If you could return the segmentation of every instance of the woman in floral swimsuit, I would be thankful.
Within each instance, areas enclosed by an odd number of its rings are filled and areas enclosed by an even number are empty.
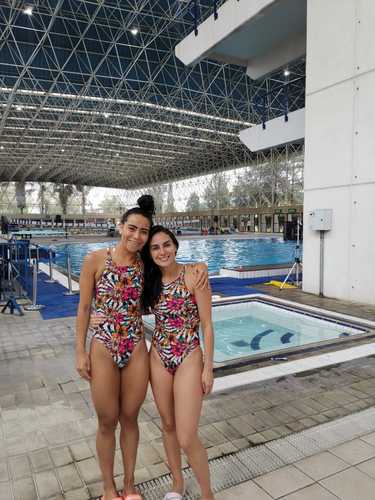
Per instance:
[[[128,500],[141,500],[134,487],[134,474],[139,436],[137,419],[140,408],[145,398],[149,377],[149,358],[144,338],[141,311],[141,295],[143,291],[143,266],[139,253],[147,241],[152,224],[153,202],[152,197],[145,195],[138,200],[139,206],[130,210],[124,214],[120,225],[121,239],[114,249],[106,249],[93,252],[86,257],[81,271],[80,282],[80,301],[77,318],[76,364],[79,374],[90,382],[93,401],[98,418],[97,451],[104,484],[104,493],[103,500],[119,499],[113,477],[115,442],[115,430],[119,422],[121,427],[120,442],[123,457],[125,477],[124,486],[124,498]],[[97,310],[101,313],[101,323],[93,329],[90,353],[86,352],[86,339],[93,299]]]
[[[178,243],[173,233],[161,226],[156,226],[151,229],[149,239],[143,251],[143,260],[145,264],[145,276],[144,305],[155,314],[155,324],[150,355],[151,383],[155,401],[162,419],[163,439],[169,465],[173,479],[172,491],[166,494],[164,500],[183,500],[184,484],[181,466],[181,448],[183,449],[200,485],[203,500],[213,500],[208,463],[207,454],[198,436],[198,427],[203,397],[211,392],[213,381],[213,332],[211,316],[211,293],[208,286],[203,289],[196,288],[190,269],[176,262]],[[204,340],[204,356],[200,347],[199,328],[200,323],[202,327]]]

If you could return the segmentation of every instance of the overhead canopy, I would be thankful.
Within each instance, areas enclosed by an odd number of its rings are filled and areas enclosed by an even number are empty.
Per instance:
[[[258,97],[283,84],[283,75],[279,74],[255,83],[247,77],[243,68],[205,60],[191,68],[186,67],[175,58],[174,47],[194,26],[188,2],[180,0],[35,0],[32,2],[9,2],[12,6],[0,4],[0,181],[39,181],[130,188],[241,166],[251,162],[251,153],[238,140],[239,131],[261,121],[253,104]],[[304,86],[297,85],[290,103],[292,109],[303,106]],[[271,114],[278,116],[283,112],[279,98],[270,99]],[[211,0],[201,0],[202,16],[210,14]],[[304,62],[292,67],[293,76],[298,77],[304,73]],[[23,10],[32,5],[32,13]]]

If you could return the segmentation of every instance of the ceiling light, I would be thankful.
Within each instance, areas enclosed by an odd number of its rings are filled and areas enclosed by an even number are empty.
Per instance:
[[[290,75],[290,71],[287,69],[285,70],[284,71],[284,76],[286,77]]]
[[[24,13],[25,14],[31,16],[33,13],[33,7],[31,6],[26,6],[23,11]]]
[[[114,156],[118,157],[119,155],[119,153],[115,153],[117,154]]]
[[[61,152],[64,152],[65,150],[66,149],[61,149]]]
[[[0,147],[0,150],[3,150],[4,148],[4,146],[2,144]]]
[[[136,36],[139,32],[138,28],[135,28],[135,27],[130,30],[130,31],[133,36]]]
[[[22,110],[22,106],[18,105],[17,104],[16,109],[17,111],[21,111]]]
[[[104,112],[106,113],[103,113],[103,115],[106,119],[110,117],[108,116],[110,116],[108,112]]]

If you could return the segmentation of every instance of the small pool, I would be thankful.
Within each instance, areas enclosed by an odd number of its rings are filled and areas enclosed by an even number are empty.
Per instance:
[[[184,263],[198,261],[207,262],[210,274],[218,273],[221,268],[228,267],[263,265],[279,264],[293,261],[295,254],[295,242],[285,242],[280,238],[260,238],[207,240],[198,238],[181,240],[178,255],[178,261]],[[95,243],[73,243],[57,245],[56,250],[57,255],[56,262],[61,267],[66,268],[66,254],[70,252],[72,263],[73,274],[79,275],[83,259],[86,254],[95,250],[115,245],[117,241],[111,240],[107,242]]]
[[[216,305],[213,309],[213,316],[215,336],[215,343],[214,362],[219,363],[231,361],[295,347],[295,348],[332,340],[344,339],[352,336],[367,333],[366,329],[342,321],[319,317],[302,310],[297,310],[269,303],[263,300],[252,299],[245,302]],[[147,316],[145,322],[149,329],[153,328],[153,316]]]

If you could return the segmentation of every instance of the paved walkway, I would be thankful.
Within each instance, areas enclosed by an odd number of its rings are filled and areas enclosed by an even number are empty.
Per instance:
[[[95,451],[95,437],[96,423],[87,383],[76,375],[74,364],[74,318],[43,321],[38,313],[28,313],[23,317],[0,316],[0,500],[69,499],[86,500],[101,494],[100,474]],[[214,395],[205,401],[200,427],[200,435],[211,459],[288,435],[375,405],[375,358],[362,359],[294,376],[289,376]],[[161,438],[160,419],[149,393],[140,415],[141,440],[136,473],[137,481],[144,481],[165,474],[167,469]],[[272,498],[273,492],[260,483],[260,479],[248,485],[255,491],[263,491],[264,498]],[[117,449],[115,473],[119,486],[122,482],[120,454]],[[335,480],[331,478],[322,480],[315,488],[325,487]],[[295,472],[297,487],[301,489],[311,484],[297,481],[300,473]],[[366,474],[353,468],[346,470],[344,474]],[[240,498],[257,498],[249,494]],[[341,497],[356,500],[358,497]],[[292,490],[285,489],[285,496]],[[360,500],[371,497],[359,496]]]
[[[374,500],[375,496],[375,433],[370,433],[360,438],[349,441],[326,451],[315,455],[256,478],[251,481],[246,482],[217,494],[215,500],[270,500],[274,499],[293,500]]]

